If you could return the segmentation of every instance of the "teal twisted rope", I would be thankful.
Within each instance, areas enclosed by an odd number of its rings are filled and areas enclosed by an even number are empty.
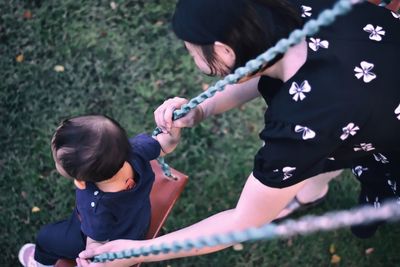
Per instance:
[[[247,241],[264,240],[268,240],[285,237],[285,238],[301,234],[308,234],[319,231],[325,231],[332,230],[353,225],[367,224],[379,221],[387,221],[392,222],[400,220],[400,203],[397,199],[383,204],[379,209],[372,206],[366,206],[350,210],[327,213],[321,216],[306,216],[298,220],[289,220],[280,224],[266,224],[258,228],[251,228],[241,231],[232,232],[225,234],[219,234],[193,239],[188,239],[181,242],[175,241],[171,243],[163,243],[159,245],[145,246],[135,249],[126,250],[118,252],[105,253],[94,257],[93,262],[99,262],[112,261],[118,259],[124,259],[134,257],[147,256],[152,254],[156,255],[162,253],[176,253],[180,251],[188,251],[195,248],[200,249],[206,247],[211,247],[221,245],[230,245]]]
[[[301,30],[299,29],[293,31],[288,38],[282,39],[274,46],[256,58],[247,62],[246,65],[235,70],[233,74],[227,75],[224,79],[220,80],[210,87],[204,92],[192,99],[186,104],[179,109],[175,110],[173,114],[173,121],[183,117],[192,110],[207,99],[212,97],[219,91],[223,91],[226,85],[236,83],[242,78],[260,69],[265,64],[273,60],[277,55],[286,53],[291,46],[298,44],[307,36],[311,36],[318,32],[321,26],[326,26],[332,24],[335,20],[337,16],[346,14],[351,10],[353,5],[359,3],[366,1],[367,0],[340,0],[335,4],[333,8],[324,11],[315,19],[308,21]],[[161,167],[167,176],[171,175],[169,168],[162,159],[161,161]],[[159,134],[161,131],[157,128],[153,134]]]
[[[169,165],[166,163],[164,158],[163,157],[159,157],[158,159],[157,157],[157,161],[161,167],[162,171],[163,171],[164,175],[170,178],[174,178],[171,172]],[[152,136],[156,136],[162,132],[162,130],[158,127],[153,131]]]
[[[225,245],[251,240],[268,239],[285,236],[289,236],[300,233],[309,233],[319,230],[329,230],[351,225],[371,222],[379,220],[387,220],[393,217],[400,219],[400,212],[397,201],[380,209],[367,208],[351,211],[344,211],[337,213],[330,213],[320,217],[307,217],[297,222],[293,221],[289,221],[281,225],[271,224],[267,224],[259,228],[253,228],[242,231],[215,235],[208,237],[201,237],[195,240],[187,240],[183,242],[174,242],[171,244],[162,244],[158,246],[143,247],[136,249],[102,254],[95,257],[93,262],[101,262],[134,257],[144,256],[152,254],[175,252],[208,246]],[[279,54],[283,54],[288,50],[290,46],[300,43],[302,39],[309,35],[313,35],[318,32],[320,27],[329,25],[333,23],[337,16],[346,14],[351,10],[353,5],[359,3],[366,1],[364,0],[341,0],[336,3],[332,9],[323,11],[316,20],[311,20],[305,24],[301,30],[296,30],[291,33],[288,39],[282,39],[277,44],[255,59],[250,61],[243,67],[237,69],[234,73],[227,76],[208,89],[197,97],[191,100],[180,109],[174,112],[173,119],[176,120],[184,116],[202,102],[211,97],[218,91],[222,91],[226,85],[235,83],[240,79],[257,70],[266,63],[272,60]],[[154,130],[153,135],[161,134],[161,129],[158,128]]]

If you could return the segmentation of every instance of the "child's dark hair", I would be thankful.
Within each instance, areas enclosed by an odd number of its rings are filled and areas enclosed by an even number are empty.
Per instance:
[[[218,21],[222,19],[215,19],[217,25],[212,25],[207,19],[212,19],[212,17],[205,18],[194,14],[201,11],[193,10],[193,13],[181,15],[181,13],[188,10],[177,10],[173,22],[173,28],[177,36],[185,41],[199,45],[205,60],[208,64],[211,70],[211,75],[220,74],[227,74],[221,71],[228,66],[222,66],[214,50],[214,42],[219,41],[231,47],[235,53],[236,57],[235,66],[229,70],[232,71],[240,66],[244,66],[246,62],[256,57],[277,43],[280,39],[288,37],[289,33],[303,24],[300,11],[295,8],[288,0],[236,0],[232,2],[222,0],[218,0],[218,3],[225,5],[240,5],[240,7],[229,7],[234,18],[223,17],[224,21]],[[211,16],[218,16],[210,11],[210,9],[217,9],[217,1],[213,5],[210,0],[206,12],[210,12]],[[204,31],[211,31],[214,35],[207,41],[203,42]],[[187,25],[197,25],[202,24],[199,33],[196,32],[196,28],[190,32]],[[273,62],[269,62],[269,66],[281,59],[282,55],[276,58]],[[224,30],[218,31],[214,29],[221,26]],[[185,26],[184,20],[191,20]],[[200,36],[197,40],[195,35]]]
[[[114,120],[106,116],[100,115],[89,115],[76,117],[64,120],[57,129],[53,137],[52,146],[54,156],[66,173],[70,176],[78,180],[96,182],[104,181],[111,178],[121,169],[129,154],[130,146],[125,130]]]

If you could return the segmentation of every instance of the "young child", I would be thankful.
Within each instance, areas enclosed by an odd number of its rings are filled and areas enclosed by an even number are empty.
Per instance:
[[[76,207],[69,219],[46,225],[39,231],[35,244],[26,244],[20,249],[19,260],[25,266],[53,266],[58,259],[75,259],[81,251],[88,247],[93,247],[109,240],[122,239],[130,239],[135,240],[144,238],[150,224],[151,211],[149,195],[155,178],[149,162],[161,155],[172,152],[175,148],[180,138],[180,131],[178,127],[169,133],[162,133],[153,138],[145,134],[141,134],[129,139],[124,130],[117,122],[107,116],[96,115],[76,117],[63,121],[54,134],[51,144],[53,156],[57,170],[62,176],[73,179],[76,187]]]

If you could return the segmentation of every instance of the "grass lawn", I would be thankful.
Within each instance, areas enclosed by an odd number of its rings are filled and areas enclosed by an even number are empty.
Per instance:
[[[125,127],[130,135],[142,132],[150,133],[154,129],[153,110],[167,98],[173,96],[193,97],[199,93],[204,84],[212,82],[196,70],[189,56],[170,30],[169,22],[175,0],[137,0],[117,1],[113,9],[108,1],[82,1],[0,0],[0,206],[0,252],[0,266],[18,266],[17,253],[21,244],[34,241],[35,234],[41,225],[67,217],[74,207],[74,190],[72,182],[57,174],[51,159],[50,140],[55,127],[63,118],[90,113],[101,113],[113,117]],[[182,142],[175,153],[166,159],[170,164],[190,176],[189,184],[165,226],[166,232],[188,225],[219,211],[233,207],[247,176],[251,172],[254,155],[261,143],[257,136],[262,127],[265,105],[260,99],[242,108],[211,119],[196,128],[184,130]],[[372,239],[358,241],[347,229],[284,240],[267,242],[247,243],[240,252],[232,249],[206,256],[175,260],[154,265],[169,266],[400,266],[400,225],[384,226]],[[358,186],[348,172],[332,183],[327,202],[310,212],[318,214],[331,210],[351,208],[356,202]],[[331,264],[330,246],[334,246],[341,261],[337,264]],[[364,253],[369,247],[375,250],[369,254]]]

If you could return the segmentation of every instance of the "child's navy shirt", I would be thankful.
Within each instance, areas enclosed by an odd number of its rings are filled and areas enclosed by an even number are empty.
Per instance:
[[[76,189],[77,212],[81,220],[81,231],[87,236],[97,241],[103,241],[121,239],[144,239],[150,223],[151,213],[151,206],[149,196],[155,177],[149,162],[160,155],[160,145],[157,140],[145,134],[141,134],[129,139],[131,149],[128,161],[134,172],[135,185],[132,189],[118,192],[103,192],[93,183],[87,182],[85,190]]]

